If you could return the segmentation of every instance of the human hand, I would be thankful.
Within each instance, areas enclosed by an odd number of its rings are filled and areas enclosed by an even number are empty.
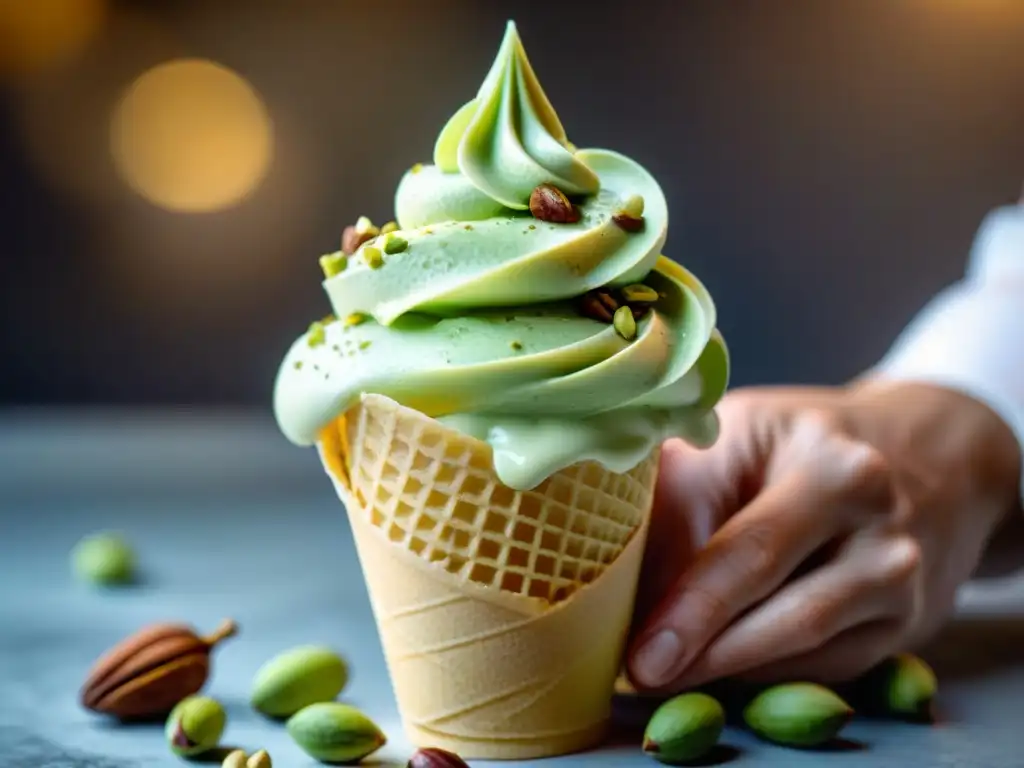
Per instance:
[[[971,575],[1000,519],[1017,506],[1020,459],[1018,444],[1005,424],[979,402],[940,386],[870,381],[847,388],[789,388],[737,390],[719,404],[723,433],[714,447],[702,452],[674,440],[664,447],[628,665],[631,680],[638,689],[676,690],[729,676],[763,681],[786,679],[838,681],[854,677],[892,653],[910,648],[930,636],[952,612],[957,587]]]

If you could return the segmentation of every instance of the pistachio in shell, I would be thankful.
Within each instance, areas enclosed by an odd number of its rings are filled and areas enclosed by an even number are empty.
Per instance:
[[[279,654],[264,664],[256,673],[252,687],[251,704],[258,711],[270,717],[289,717],[310,704],[332,701],[340,694],[348,680],[348,668],[343,658],[329,648],[317,646],[300,646]]]
[[[245,752],[240,749],[235,749],[227,754],[222,763],[222,768],[247,768],[247,757]]]
[[[316,760],[327,763],[341,763],[356,762],[376,751],[386,743],[386,736],[372,720],[355,707],[335,702],[323,702],[310,705],[300,710],[287,721],[286,728],[290,736],[301,749]]]
[[[171,749],[176,755],[186,757],[198,755],[217,747],[226,725],[226,714],[221,704],[212,698],[201,696],[191,696],[178,703],[169,716],[165,728],[165,735]]]
[[[671,765],[680,765],[700,758],[707,754],[717,743],[725,724],[725,713],[719,701],[704,693],[694,692],[679,695],[661,704],[653,714],[645,730],[642,751],[660,762]]]
[[[852,708],[834,692],[818,684],[802,682],[795,682],[770,687],[759,693],[744,709],[744,720],[754,733],[763,739],[785,746],[800,747],[815,747],[831,741],[849,721],[853,714]]]
[[[178,702],[201,690],[208,677],[211,652],[221,641],[237,633],[237,624],[226,619],[211,635],[202,638],[190,627],[183,624],[160,623],[147,626],[120,642],[106,653],[94,664],[80,692],[80,702],[85,709],[127,720],[167,715]]]
[[[932,705],[938,689],[937,677],[931,667],[922,659],[910,653],[901,653],[884,661],[866,674],[855,686],[857,702],[872,714],[879,714],[909,720],[929,720],[932,715]]]
[[[249,757],[245,765],[245,768],[272,768],[272,761],[270,755],[265,749],[261,749]]]
[[[86,536],[76,544],[72,551],[72,567],[75,574],[82,581],[100,586],[120,586],[130,584],[136,580],[136,556],[131,547],[123,537],[115,533],[105,532]]]

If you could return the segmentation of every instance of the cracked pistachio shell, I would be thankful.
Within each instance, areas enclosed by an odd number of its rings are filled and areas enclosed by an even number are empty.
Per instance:
[[[250,703],[258,711],[270,717],[289,717],[308,705],[335,700],[348,681],[348,671],[346,663],[338,654],[326,647],[314,646],[300,646],[281,653],[268,661],[259,669],[254,678]]]
[[[226,714],[221,704],[212,698],[201,696],[190,696],[178,703],[167,719],[165,733],[171,751],[180,756],[193,756],[209,751],[217,746],[222,735],[226,724]]]
[[[297,745],[310,756],[319,761],[329,763],[339,763],[356,762],[376,751],[386,743],[386,736],[372,720],[355,707],[335,702],[325,702],[310,705],[299,711],[287,721],[286,729]]]
[[[272,761],[269,754],[266,750],[261,749],[249,757],[245,765],[248,768],[272,768]]]

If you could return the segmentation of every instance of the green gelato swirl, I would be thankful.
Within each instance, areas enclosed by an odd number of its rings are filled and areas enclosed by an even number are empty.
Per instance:
[[[368,392],[383,394],[491,444],[497,475],[512,488],[531,488],[556,470],[582,460],[593,459],[616,471],[628,471],[664,439],[676,435],[700,446],[715,441],[718,427],[713,408],[728,386],[729,359],[710,294],[692,274],[660,254],[667,236],[668,208],[660,186],[644,168],[621,154],[601,149],[574,150],[531,68],[514,25],[510,22],[498,56],[476,98],[460,109],[444,127],[435,147],[435,165],[412,168],[401,180],[396,195],[397,232],[373,239],[348,258],[347,268],[323,281],[337,319],[295,342],[282,364],[275,389],[275,414],[286,437],[299,444],[312,445],[322,429]],[[612,290],[639,281],[659,292],[658,301],[639,321],[635,338],[624,338],[610,324],[583,315],[579,298],[597,287]],[[531,192],[542,183],[552,183],[572,198],[582,214],[575,224],[553,224],[536,219],[527,211]],[[616,223],[615,216],[643,200],[643,228],[631,233]]]

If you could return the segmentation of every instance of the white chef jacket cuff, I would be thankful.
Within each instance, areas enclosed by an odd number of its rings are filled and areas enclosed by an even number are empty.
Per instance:
[[[977,238],[966,279],[937,296],[906,329],[873,373],[882,377],[932,383],[960,391],[985,404],[1003,419],[1016,436],[1024,456],[1024,207],[1015,207],[995,211],[986,221]],[[1024,466],[1022,462],[1021,477],[1021,501],[1024,505]]]

